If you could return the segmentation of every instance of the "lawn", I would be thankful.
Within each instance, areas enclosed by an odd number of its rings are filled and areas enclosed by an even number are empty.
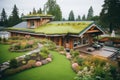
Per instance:
[[[50,63],[40,67],[34,68],[27,70],[24,71],[11,76],[7,77],[1,80],[74,80],[74,78],[76,75],[74,71],[72,70],[70,61],[66,59],[66,57],[62,55],[61,55],[57,52],[51,51],[51,52],[53,56],[53,61]],[[4,56],[3,54],[0,54],[1,58],[2,57],[1,61],[2,60],[1,62],[8,60],[16,56],[22,55],[19,53],[15,53],[19,55],[16,55],[13,53],[11,53],[7,50],[9,46],[7,45],[1,45],[0,43],[0,47],[2,47],[0,50],[0,52],[4,53],[2,52],[6,51],[5,52]],[[11,55],[12,54],[13,54],[15,55]]]
[[[4,62],[14,58],[18,56],[20,56],[24,54],[25,54],[25,52],[23,53],[24,52],[20,53],[16,52],[11,52],[8,50],[10,45],[6,45],[0,44],[0,64]]]

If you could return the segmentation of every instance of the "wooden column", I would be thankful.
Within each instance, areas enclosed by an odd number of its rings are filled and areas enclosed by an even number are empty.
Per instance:
[[[62,46],[62,38],[60,36],[59,41],[59,46]]]
[[[70,38],[69,43],[70,46],[68,47],[71,49],[73,49],[73,40],[74,39]]]

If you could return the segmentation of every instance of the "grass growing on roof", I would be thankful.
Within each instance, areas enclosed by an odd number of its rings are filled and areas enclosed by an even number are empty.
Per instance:
[[[8,28],[8,30],[18,30],[19,32],[19,30],[27,32],[41,33],[46,34],[68,34],[69,33],[74,34],[78,34],[83,31],[94,22],[90,21],[71,21],[65,22],[67,21],[59,21],[61,22],[54,21],[56,22],[51,22],[44,25],[40,26],[39,27],[34,29],[24,28],[17,28],[11,27],[13,28]]]
[[[38,32],[48,34],[68,34],[66,33],[78,34],[92,23],[90,22],[77,22],[71,23],[67,22],[69,23],[49,23],[45,25],[39,27],[35,29],[35,32]]]
[[[47,15],[43,14],[29,14],[25,16],[22,18],[29,17],[52,17],[52,15],[48,14]]]
[[[41,67],[34,68],[24,71],[20,73],[18,73],[12,76],[7,77],[7,78],[1,80],[17,80],[15,79],[20,80],[74,80],[75,75],[76,76],[75,72],[71,69],[71,63],[67,60],[65,56],[61,55],[57,52],[52,51],[50,52],[53,56],[53,61],[50,63]]]

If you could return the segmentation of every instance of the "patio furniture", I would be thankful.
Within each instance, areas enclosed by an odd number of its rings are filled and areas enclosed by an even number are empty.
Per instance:
[[[98,43],[102,48],[104,45],[104,43]]]
[[[98,50],[101,48],[101,45],[97,44],[93,44],[95,45],[92,45],[92,47]]]
[[[89,52],[91,52],[95,50],[93,47],[88,47],[86,50]]]

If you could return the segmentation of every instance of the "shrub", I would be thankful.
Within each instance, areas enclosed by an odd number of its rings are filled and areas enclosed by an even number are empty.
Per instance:
[[[60,51],[64,51],[64,47],[62,46],[61,46],[57,49]]]
[[[34,66],[34,65],[36,61],[37,60],[29,60],[27,64],[33,66]]]
[[[10,62],[10,66],[11,68],[15,68],[18,67],[18,63],[16,59],[11,59]]]
[[[41,58],[45,58],[44,59],[48,57],[48,55],[44,53],[40,52],[40,55],[43,57]]]
[[[18,43],[13,43],[15,44],[11,45],[10,50],[19,50],[20,48],[20,44]]]
[[[37,54],[36,53],[32,53],[32,54],[29,55],[33,57],[37,56]]]
[[[77,62],[81,67],[83,65],[84,59],[80,58],[77,58]]]
[[[27,44],[26,42],[22,42],[20,45],[20,49],[25,49]]]
[[[47,54],[49,54],[49,52],[47,48],[46,47],[42,47],[44,48],[41,48],[40,52]]]
[[[4,42],[8,41],[7,40],[4,36],[3,41]]]
[[[79,51],[70,50],[70,55],[71,53],[72,57],[75,57],[79,55]]]
[[[29,60],[31,58],[30,55],[26,55],[25,58],[27,60]]]

